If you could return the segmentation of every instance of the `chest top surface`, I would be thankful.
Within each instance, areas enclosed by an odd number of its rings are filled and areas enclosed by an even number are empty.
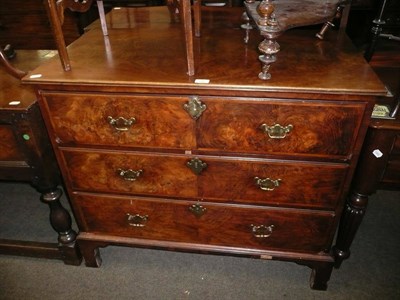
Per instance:
[[[85,34],[67,48],[73,70],[65,72],[61,66],[59,59],[56,57],[41,65],[24,78],[23,82],[42,85],[79,86],[81,90],[88,86],[117,88],[126,87],[140,87],[169,89],[206,90],[277,92],[294,92],[369,95],[381,95],[386,93],[386,89],[358,51],[354,49],[346,36],[332,31],[323,42],[314,37],[317,30],[299,29],[289,30],[278,41],[282,49],[277,57],[277,61],[271,68],[272,78],[267,81],[259,80],[257,76],[260,66],[257,48],[260,38],[255,30],[250,31],[250,40],[248,44],[243,43],[245,31],[240,28],[243,8],[202,8],[202,36],[195,39],[195,76],[188,76],[183,32],[179,24],[170,22],[167,7],[153,7],[147,8],[114,10],[108,17],[109,37],[104,38],[98,26],[94,26]],[[205,79],[210,83],[202,83]]]

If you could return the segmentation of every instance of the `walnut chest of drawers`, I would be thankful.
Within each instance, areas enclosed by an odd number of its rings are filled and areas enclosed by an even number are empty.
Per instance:
[[[345,38],[332,33],[331,41],[315,42],[312,31],[295,31],[284,36],[280,42],[286,49],[278,59],[270,82],[261,82],[257,77],[256,34],[247,46],[242,44],[243,32],[237,29],[240,25],[240,10],[232,10],[233,21],[214,27],[205,21],[203,36],[197,42],[196,77],[186,76],[184,48],[178,25],[169,24],[167,8],[141,8],[136,14],[137,24],[131,28],[110,30],[109,39],[103,40],[100,30],[92,29],[68,48],[73,68],[70,72],[63,72],[59,60],[53,60],[35,70],[24,81],[36,86],[40,100],[40,104],[72,204],[79,228],[78,243],[87,265],[95,267],[101,264],[99,249],[111,244],[213,253],[221,253],[293,261],[313,268],[311,287],[325,290],[335,259],[331,249],[369,119],[375,96],[382,94],[386,91],[363,59],[350,48],[335,46],[348,43]],[[138,21],[141,13],[164,17],[150,27]],[[196,79],[208,79],[210,83],[197,83]],[[206,10],[204,20],[211,20]],[[162,45],[162,56],[159,48],[154,45]],[[299,46],[290,50],[292,44]]]

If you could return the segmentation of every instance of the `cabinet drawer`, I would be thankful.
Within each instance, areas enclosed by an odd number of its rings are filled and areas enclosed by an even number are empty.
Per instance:
[[[256,207],[250,207],[181,201],[168,202],[167,200],[143,200],[121,197],[98,196],[87,194],[75,194],[74,198],[84,218],[84,227],[82,231],[118,236],[201,244],[248,248],[286,250],[317,253],[323,251],[329,246],[334,218],[334,213],[304,210],[271,209]],[[197,215],[192,211],[198,211]]]
[[[118,96],[98,94],[50,94],[44,93],[43,98],[46,102],[47,108],[51,117],[51,124],[60,143],[75,144],[142,147],[163,148],[179,148],[192,149],[196,147],[195,140],[195,123],[183,108],[187,97],[143,96]]]
[[[204,157],[203,161],[207,164],[207,168],[199,177],[199,199],[205,199],[215,201],[227,201],[237,203],[294,207],[335,209],[347,175],[348,165],[344,164],[328,164],[292,161],[227,159],[215,159]]]
[[[182,155],[150,154],[146,153],[130,152],[121,153],[101,151],[64,149],[62,152],[72,187],[75,190],[118,193],[129,193],[145,195],[164,196],[179,198],[192,198],[226,202],[321,208],[333,209],[335,207],[345,180],[348,166],[344,164],[325,164],[304,162],[227,158],[219,158],[204,156],[194,157]],[[191,169],[188,165],[202,165],[204,169]]]
[[[20,150],[16,140],[12,129],[11,126],[7,125],[1,125],[0,128],[0,160],[3,161],[20,161],[25,160],[25,158],[22,151]]]
[[[180,197],[188,197],[192,198],[197,196],[197,177],[185,166],[188,159],[183,156],[171,157],[164,155],[153,155],[134,153],[99,152],[91,151],[92,152],[63,150],[62,154],[67,165],[68,175],[73,189],[89,191],[120,193],[131,193],[145,195],[156,195]]]
[[[299,153],[309,155],[331,155],[346,156],[351,154],[359,127],[361,123],[365,108],[365,103],[335,103],[319,101],[290,101],[270,100],[260,101],[252,100],[234,101],[222,98],[203,98],[204,102],[207,106],[206,110],[198,120],[201,133],[198,138],[198,149],[221,149],[225,151],[242,152],[291,154]]]

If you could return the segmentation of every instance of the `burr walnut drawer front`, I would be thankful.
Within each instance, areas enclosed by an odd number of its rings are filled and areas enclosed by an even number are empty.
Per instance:
[[[134,152],[95,151],[89,148],[86,152],[82,149],[64,148],[61,152],[72,188],[76,190],[96,192],[134,194],[162,196],[178,198],[206,199],[210,201],[216,201],[276,205],[335,209],[347,172],[348,166],[344,164],[326,164],[311,162],[283,161],[260,159],[249,159],[230,157],[195,156],[172,154]]]
[[[186,201],[178,201],[170,202],[164,199],[152,199],[142,200],[124,197],[100,196],[76,193],[74,200],[83,216],[84,226],[83,231],[87,232],[126,237],[223,246],[252,248],[257,249],[282,249],[296,251],[317,253],[325,250],[329,245],[334,222],[334,214],[330,212],[288,209],[278,209],[246,206],[226,205]]]
[[[353,146],[365,109],[365,103],[336,103],[320,101],[308,101],[268,100],[261,101],[253,100],[232,101],[232,99],[217,98],[204,99],[207,108],[198,121],[201,129],[197,143],[199,149],[224,149],[225,151],[242,152],[271,153],[270,152],[287,154],[298,153],[310,155],[331,155],[346,156],[352,153]]]
[[[46,102],[47,108],[51,117],[51,123],[59,143],[70,144],[79,144],[121,146],[162,148],[178,148],[191,149],[195,148],[195,123],[183,108],[188,98],[184,97],[148,96],[111,95],[97,94],[75,94],[71,93],[65,94],[60,93],[54,94],[44,93],[43,98]]]
[[[262,154],[271,153],[290,154],[299,153],[307,155],[327,155],[347,156],[352,153],[353,143],[365,110],[365,104],[361,103],[267,99],[182,96],[142,96],[91,94],[78,94],[44,93],[43,97],[49,111],[52,126],[59,143],[162,148],[187,149],[199,149],[203,151],[218,151]]]

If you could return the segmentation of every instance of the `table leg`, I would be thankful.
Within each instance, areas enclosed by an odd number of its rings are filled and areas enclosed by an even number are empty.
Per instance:
[[[190,1],[188,0],[183,0],[181,1],[180,2],[181,9],[180,9],[183,26],[184,30],[186,49],[187,62],[188,68],[188,72],[187,72],[189,76],[193,76],[195,72],[194,67],[193,33],[192,26],[191,8]]]
[[[195,34],[196,37],[200,37],[201,35],[201,0],[194,0],[193,5],[194,22]]]
[[[41,200],[49,205],[50,209],[50,221],[51,225],[58,234],[59,249],[63,256],[63,259],[66,264],[80,265],[81,261],[81,256],[78,248],[76,244],[76,239],[77,235],[75,231],[71,228],[72,223],[70,214],[62,205],[60,202],[60,198],[63,192],[58,188],[57,188],[49,192],[42,193]]]
[[[336,244],[333,249],[335,257],[335,267],[339,268],[342,262],[350,256],[350,247],[353,241],[355,236],[364,216],[367,206],[368,200],[368,196],[355,193],[353,193],[350,197],[347,203],[341,219]]]

